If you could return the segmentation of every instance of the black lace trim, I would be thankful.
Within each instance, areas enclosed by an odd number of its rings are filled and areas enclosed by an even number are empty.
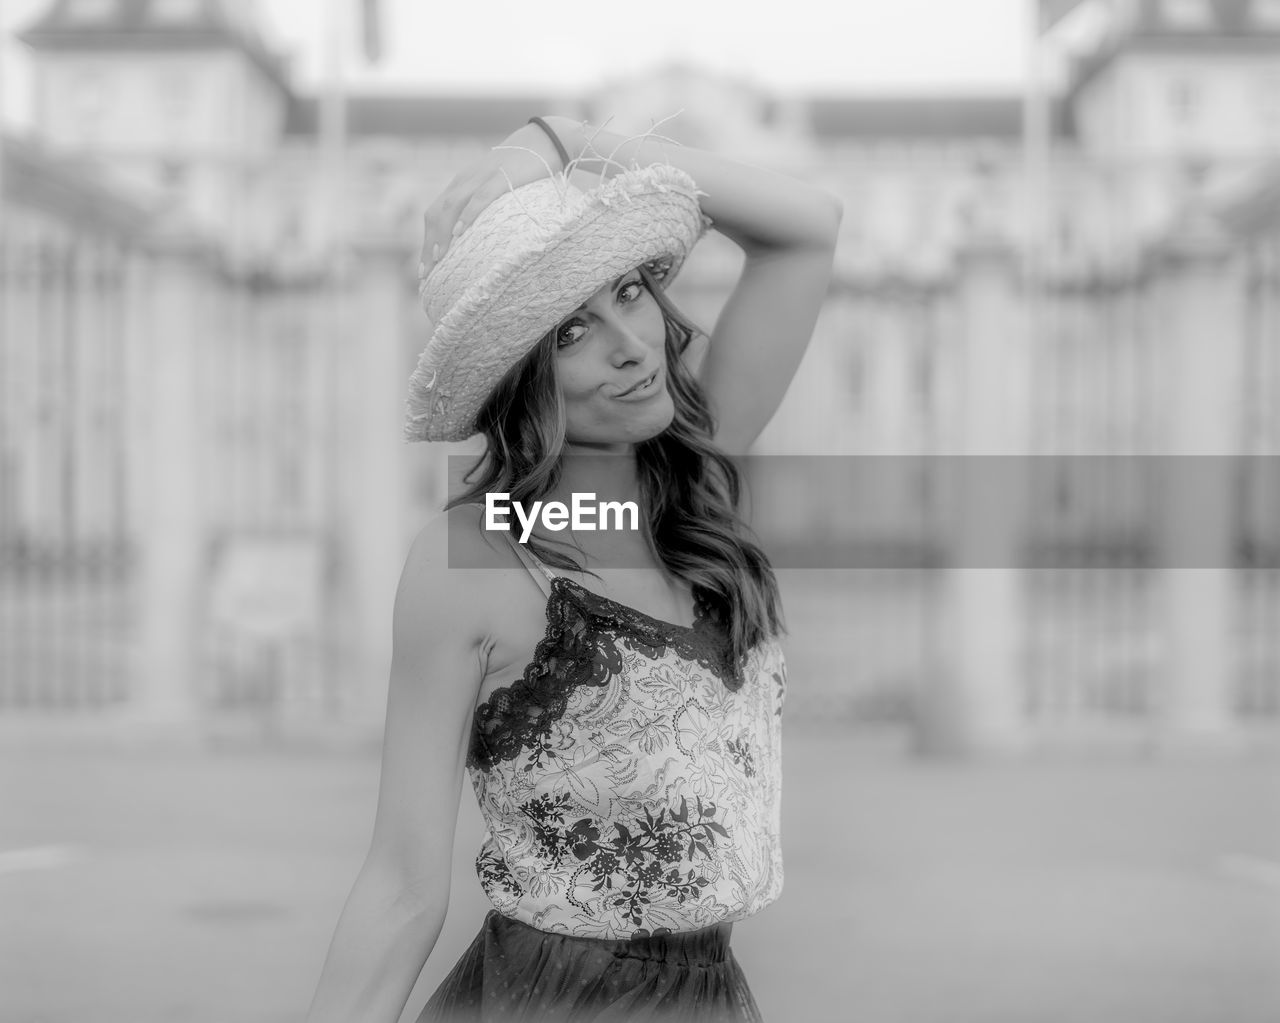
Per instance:
[[[646,657],[657,659],[668,650],[715,673],[732,692],[740,689],[745,679],[731,668],[728,636],[700,594],[695,592],[695,619],[691,628],[666,622],[593,592],[563,576],[554,577],[546,607],[547,629],[521,679],[496,691],[475,710],[467,766],[487,770],[498,762],[513,759],[525,750],[541,747],[555,722],[563,716],[570,694],[579,686],[602,686],[624,669],[619,639]]]

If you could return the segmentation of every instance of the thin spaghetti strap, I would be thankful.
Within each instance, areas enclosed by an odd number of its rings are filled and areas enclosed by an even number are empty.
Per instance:
[[[511,531],[507,531],[505,536],[517,555],[533,577],[540,589],[546,596],[550,595],[550,583],[557,577],[551,570],[541,563],[531,551],[524,545],[515,540]]]

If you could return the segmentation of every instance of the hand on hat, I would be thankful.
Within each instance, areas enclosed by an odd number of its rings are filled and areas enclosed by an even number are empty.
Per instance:
[[[462,169],[424,213],[424,237],[418,278],[423,282],[447,250],[453,239],[462,233],[489,204],[506,192],[563,171],[560,159],[547,135],[535,124],[525,124],[482,158]]]

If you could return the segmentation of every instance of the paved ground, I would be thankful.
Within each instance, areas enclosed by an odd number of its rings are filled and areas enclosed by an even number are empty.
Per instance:
[[[1028,762],[959,766],[913,761],[887,743],[806,725],[787,732],[786,828],[787,888],[781,902],[735,930],[735,946],[767,1018],[775,1022],[836,1020],[872,1023],[1273,1023],[1280,1018],[1280,784],[1276,760]],[[340,907],[367,843],[377,783],[377,760],[368,753],[134,748],[30,740],[0,747],[0,1022],[19,1023],[283,1023],[302,1019]],[[470,867],[479,822],[469,804],[459,843],[453,906],[444,936],[409,1008],[416,1009],[472,936],[485,908]]]

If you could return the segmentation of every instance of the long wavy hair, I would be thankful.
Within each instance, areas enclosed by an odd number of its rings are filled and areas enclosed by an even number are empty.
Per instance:
[[[740,672],[748,651],[762,640],[785,631],[777,582],[768,559],[739,514],[743,483],[737,466],[712,440],[716,426],[701,386],[680,357],[699,330],[673,305],[661,284],[666,266],[653,262],[639,267],[641,278],[663,314],[668,385],[675,411],[671,424],[661,433],[634,446],[645,540],[655,557],[674,575],[688,582],[726,625],[733,673]],[[541,499],[559,483],[567,419],[556,376],[555,328],[502,379],[479,412],[476,425],[487,441],[486,450],[462,479],[469,487],[444,507],[482,502],[488,492],[506,492],[512,501],[527,505]],[[527,545],[542,561],[559,568],[599,576],[566,554],[531,539]]]

